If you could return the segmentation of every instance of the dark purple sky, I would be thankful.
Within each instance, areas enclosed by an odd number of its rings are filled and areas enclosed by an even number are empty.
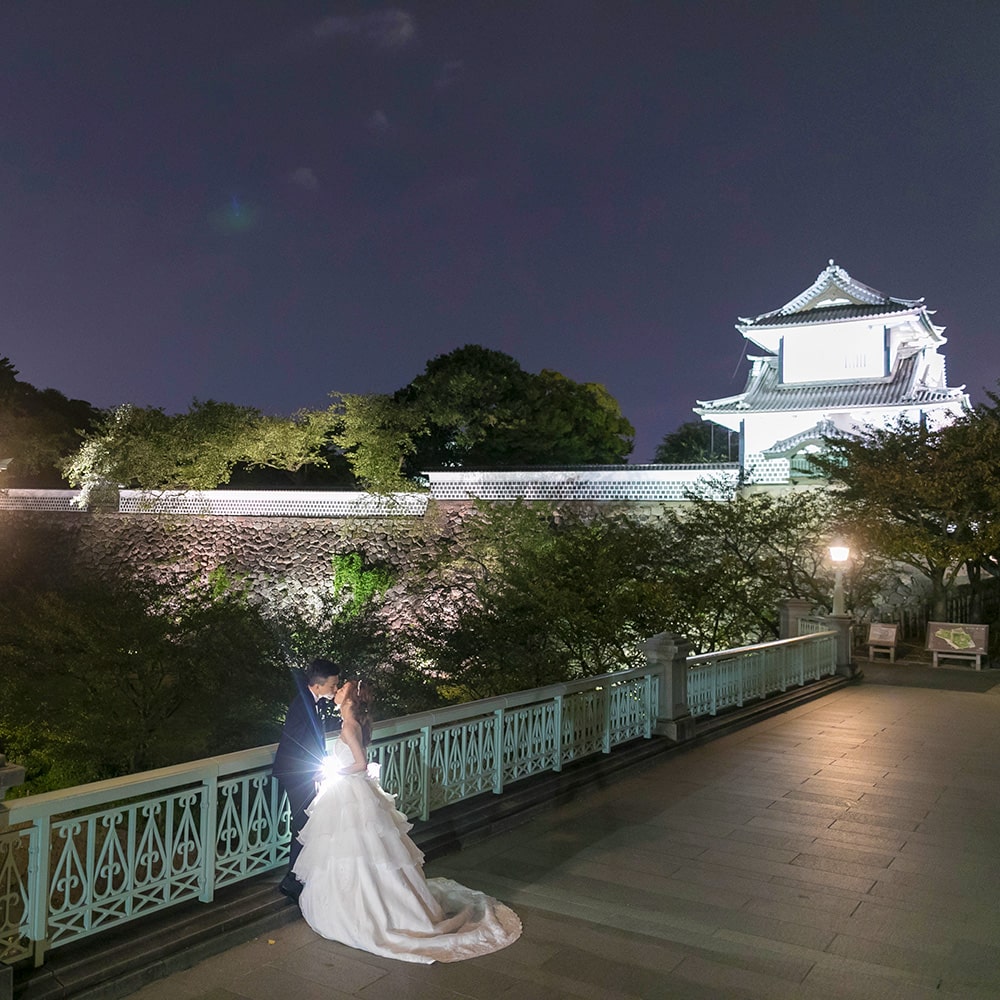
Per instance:
[[[460,0],[381,5],[250,0],[31,2],[0,5],[0,348],[28,382],[107,407],[125,401],[182,411],[194,397],[254,405],[270,413],[326,405],[329,391],[384,392],[406,385],[434,356],[473,342],[511,354],[529,371],[547,368],[607,386],[638,430],[633,462],[649,461],[661,436],[689,418],[694,401],[739,392],[747,374],[736,318],[778,308],[810,284],[832,256],[856,278],[892,295],[925,299],[947,329],[950,380],[980,397],[1000,379],[1000,339],[996,336],[1000,170],[1000,3],[899,0],[756,2],[483,2]]]

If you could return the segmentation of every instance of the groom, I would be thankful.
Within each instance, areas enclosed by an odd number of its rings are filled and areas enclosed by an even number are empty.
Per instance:
[[[304,673],[296,671],[295,678],[298,694],[289,706],[280,740],[275,755],[272,772],[288,799],[291,815],[291,839],[288,870],[279,885],[279,891],[297,900],[303,886],[291,873],[301,847],[297,836],[307,820],[306,810],[314,798],[325,753],[325,732],[319,704],[322,699],[333,699],[339,685],[340,667],[328,660],[315,658]],[[328,725],[339,729],[340,719],[332,719]]]

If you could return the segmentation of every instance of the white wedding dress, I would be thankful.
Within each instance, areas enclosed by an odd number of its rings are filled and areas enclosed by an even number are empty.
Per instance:
[[[521,935],[521,921],[510,908],[480,892],[443,878],[426,879],[422,871],[423,855],[407,834],[412,826],[373,776],[363,773],[328,777],[308,811],[309,819],[298,837],[303,845],[293,872],[305,884],[298,903],[307,922],[320,936],[379,955],[410,962],[458,961],[495,951],[513,943]],[[347,767],[354,761],[350,748],[338,740],[331,749],[338,767]]]

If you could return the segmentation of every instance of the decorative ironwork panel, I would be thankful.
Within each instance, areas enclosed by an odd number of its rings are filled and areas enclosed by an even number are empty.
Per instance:
[[[563,709],[563,761],[575,760],[594,753],[603,752],[604,748],[605,714],[605,701],[606,691],[602,688],[580,692],[564,698]]]
[[[53,859],[49,888],[49,941],[51,946],[68,942],[165,906],[199,896],[203,846],[200,840],[198,819],[203,797],[201,788],[172,792],[159,797],[53,823]]]
[[[745,671],[752,666],[752,661],[749,657],[745,658],[720,661],[717,666],[718,673],[715,698],[716,710],[720,708],[727,708],[741,705]]]
[[[703,662],[692,663],[689,667],[687,682],[688,706],[692,716],[716,715],[718,711],[741,706],[750,701],[762,699],[812,680],[835,673],[835,638],[829,635],[818,635],[813,639],[804,642],[768,644],[736,651],[731,655],[712,655]]]
[[[420,734],[411,734],[378,744],[369,750],[369,756],[380,765],[380,783],[387,792],[396,796],[398,808],[411,818],[422,814],[425,789],[425,771],[422,758],[422,740]]]
[[[431,778],[430,803],[432,809],[461,800],[492,789],[495,783],[496,755],[495,747],[496,719],[492,715],[437,729],[432,733],[429,766]]]
[[[822,618],[809,616],[805,616],[798,619],[798,633],[800,636],[818,633],[828,631],[829,627]]]
[[[220,887],[271,869],[286,856],[290,831],[287,798],[280,793],[268,770],[242,776],[218,783],[215,845],[215,886]]]
[[[556,710],[555,701],[548,701],[507,711],[503,714],[502,781],[506,784],[555,767],[559,748],[555,728]]]
[[[695,717],[714,714],[713,685],[715,674],[711,665],[696,665],[689,667],[687,675],[687,702],[690,713]]]
[[[34,832],[26,830],[10,830],[0,836],[0,962],[11,964],[29,956],[31,952],[31,946],[25,934],[29,909],[27,878],[29,847]]]
[[[637,678],[620,684],[613,685],[609,690],[610,706],[609,722],[610,726],[610,745],[616,745],[633,739],[647,736],[649,732],[651,707],[647,699],[647,684],[645,678]]]

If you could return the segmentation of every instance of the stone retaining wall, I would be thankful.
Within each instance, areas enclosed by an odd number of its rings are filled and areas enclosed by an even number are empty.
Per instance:
[[[333,581],[332,558],[338,554],[361,553],[367,563],[388,566],[404,581],[415,559],[427,550],[428,540],[456,532],[472,506],[469,502],[431,504],[424,517],[326,518],[71,513],[19,511],[0,511],[0,584],[53,582],[62,579],[106,579],[135,574],[166,583],[197,579],[204,582],[219,568],[246,587],[254,597],[279,606],[303,599],[304,595],[329,588]]]

